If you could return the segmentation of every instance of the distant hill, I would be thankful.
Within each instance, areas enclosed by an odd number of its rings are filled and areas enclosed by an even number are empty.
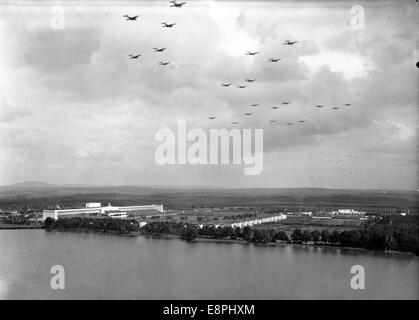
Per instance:
[[[166,208],[223,207],[264,206],[282,208],[297,208],[303,210],[316,210],[320,208],[389,208],[404,210],[408,208],[415,212],[419,210],[418,191],[378,190],[359,190],[316,188],[228,188],[200,187],[138,186],[100,186],[78,185],[56,185],[33,181],[28,181],[12,185],[0,187],[0,206],[13,206],[18,207],[23,205],[39,207],[52,207],[58,204],[68,207],[79,206],[86,202],[98,202],[125,205],[160,203],[164,204]]]
[[[44,182],[36,181],[23,181],[25,182],[13,184],[9,186],[6,186],[7,189],[7,187],[12,188],[52,188],[57,187],[57,185],[49,184]]]

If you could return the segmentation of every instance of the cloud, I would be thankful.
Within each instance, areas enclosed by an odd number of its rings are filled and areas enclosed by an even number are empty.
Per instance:
[[[7,100],[6,96],[1,96],[0,101],[0,122],[6,123],[10,123],[15,121],[21,118],[29,117],[32,113],[30,109],[25,107],[24,107],[14,104]]]
[[[415,20],[408,6],[396,7],[392,5],[372,6],[366,4],[366,28],[355,31],[350,29],[351,9],[345,5],[332,7],[326,4],[238,1],[189,3],[180,11],[160,2],[144,5],[128,3],[120,8],[64,5],[66,22],[64,30],[51,30],[50,24],[51,13],[48,6],[22,10],[12,6],[7,9],[10,14],[0,15],[0,31],[4,39],[0,45],[0,91],[8,94],[2,97],[0,120],[3,125],[0,132],[6,156],[0,159],[0,165],[14,168],[5,176],[0,176],[0,181],[11,181],[32,174],[69,183],[133,183],[140,180],[150,185],[169,178],[186,184],[190,180],[197,184],[227,184],[236,181],[239,186],[298,186],[319,183],[323,186],[341,186],[345,178],[356,186],[372,186],[371,177],[355,181],[349,172],[349,167],[329,171],[322,161],[309,164],[303,161],[329,147],[337,154],[365,154],[374,159],[390,153],[394,161],[383,161],[384,168],[392,177],[394,186],[414,186],[414,178],[405,179],[409,172],[417,138],[413,131],[417,118],[416,69],[411,69]],[[239,128],[264,128],[265,173],[259,178],[241,177],[242,171],[231,168],[161,168],[154,165],[154,133],[162,127],[176,128],[177,120],[188,120],[188,128],[232,128],[231,121],[239,121]],[[140,13],[140,21],[127,22],[121,17],[126,12]],[[295,181],[286,178],[276,179],[275,174],[286,175],[295,171],[301,172]],[[236,88],[247,78],[257,79],[245,89]],[[364,173],[368,170],[360,164],[350,164],[351,170]],[[173,29],[161,28],[160,21],[177,22]],[[284,39],[295,39],[299,41],[295,46],[283,46]],[[406,171],[398,175],[397,163],[407,163]],[[139,60],[128,60],[128,54],[141,53]],[[163,53],[154,53],[152,47],[167,47]],[[248,50],[261,52],[255,56],[243,55]],[[158,61],[171,61],[167,67],[158,66]],[[8,156],[18,159],[19,165],[11,163]],[[276,63],[267,62],[272,57],[282,58]],[[225,88],[220,85],[225,82],[233,82],[232,86]],[[274,169],[279,161],[285,170]],[[217,116],[214,121],[208,122],[208,116]],[[251,117],[244,116],[244,112],[254,112]],[[295,167],[297,156],[302,166]],[[292,101],[290,105],[282,105],[282,101]],[[317,104],[325,105],[322,109],[314,108]],[[323,177],[316,175],[312,171],[324,173]],[[349,107],[343,107],[343,103],[354,103]],[[72,167],[69,171],[62,171],[62,167]],[[387,180],[376,180],[388,186]]]
[[[49,28],[49,30],[33,32],[28,35],[26,51],[25,53],[26,63],[30,66],[49,73],[58,73],[60,74],[80,65],[87,65],[91,63],[92,53],[98,50],[100,45],[92,30],[80,29],[70,29],[57,31]]]

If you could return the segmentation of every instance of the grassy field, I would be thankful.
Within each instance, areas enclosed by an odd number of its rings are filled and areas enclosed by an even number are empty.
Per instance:
[[[51,208],[58,204],[64,207],[81,207],[87,202],[99,202],[106,203],[110,202],[114,205],[164,204],[165,209],[185,210],[189,211],[197,208],[218,209],[223,211],[248,210],[257,210],[266,212],[279,211],[307,211],[330,210],[341,208],[351,208],[371,212],[385,212],[408,211],[414,213],[419,213],[418,191],[349,190],[342,190],[311,188],[283,189],[222,189],[188,188],[151,188],[130,186],[112,187],[74,187],[52,186],[41,188],[13,187],[0,187],[0,209],[40,209]]]

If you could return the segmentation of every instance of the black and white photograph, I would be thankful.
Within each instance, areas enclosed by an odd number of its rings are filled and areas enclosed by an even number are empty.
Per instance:
[[[169,301],[154,311],[163,319],[183,319],[230,315],[258,315],[257,300],[419,300],[418,72],[418,38],[419,4],[413,0],[364,1],[194,0],[155,1],[113,0],[66,1],[4,1],[0,2],[0,300],[160,300]],[[202,308],[187,304],[188,300],[215,301]],[[234,305],[221,302],[234,299]]]

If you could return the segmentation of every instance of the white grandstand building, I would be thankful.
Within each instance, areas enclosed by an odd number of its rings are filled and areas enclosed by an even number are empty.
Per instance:
[[[134,211],[138,211],[155,210],[162,213],[164,212],[163,205],[155,205],[127,206],[112,206],[110,203],[106,206],[102,206],[101,203],[86,203],[85,208],[58,209],[47,210],[43,210],[43,214],[42,221],[49,217],[56,220],[60,217],[85,214],[99,214],[106,215],[112,217],[118,218],[127,216],[127,212]]]
[[[338,209],[337,211],[333,211],[334,214],[337,215],[365,215],[365,212],[363,212],[351,209]]]
[[[231,227],[235,228],[237,227],[242,228],[246,226],[251,226],[264,223],[275,222],[283,220],[287,218],[286,215],[282,214],[278,215],[263,218],[251,220],[244,221],[240,222],[236,222],[231,224]]]

